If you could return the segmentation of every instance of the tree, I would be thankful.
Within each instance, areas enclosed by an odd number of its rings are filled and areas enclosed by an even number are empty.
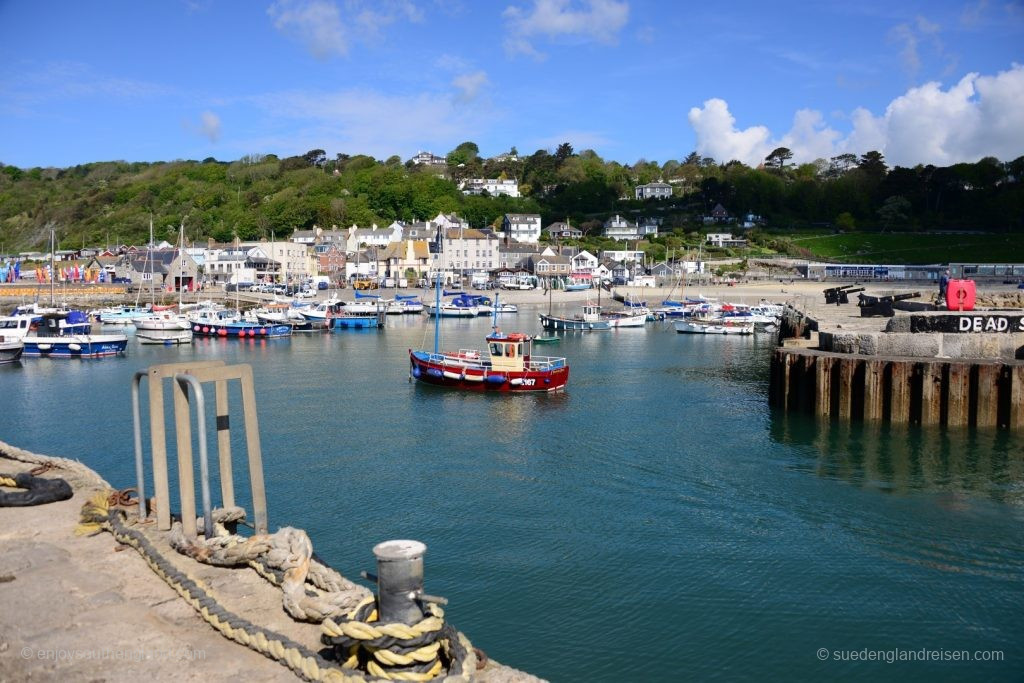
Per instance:
[[[835,224],[838,229],[845,231],[852,231],[856,229],[856,225],[854,217],[848,212],[843,212],[836,217]]]
[[[558,146],[554,155],[560,164],[562,162],[574,155],[574,150],[571,144],[567,142],[563,142]]]
[[[466,165],[476,160],[479,155],[479,149],[475,142],[468,141],[462,143],[446,155],[446,161],[450,167],[457,167],[461,165]]]
[[[907,213],[911,207],[911,203],[901,196],[890,196],[884,202],[878,213],[883,222],[883,227],[882,232],[894,224],[901,223],[905,223],[907,219]]]
[[[858,166],[865,173],[877,180],[881,180],[885,175],[887,171],[887,166],[884,161],[884,157],[879,151],[870,151],[861,156]]]
[[[765,165],[769,168],[774,168],[780,171],[784,170],[786,164],[793,156],[791,150],[785,147],[779,147],[772,151],[765,159]]]
[[[701,159],[700,155],[695,151],[693,151],[687,155],[683,161],[681,165],[688,165],[699,166]]]
[[[851,169],[857,166],[857,156],[851,153],[844,153],[831,158],[829,163],[829,167],[826,175],[831,178],[835,178],[841,176]]]
[[[321,149],[315,149],[307,152],[303,157],[310,166],[321,167],[326,161],[326,152]]]

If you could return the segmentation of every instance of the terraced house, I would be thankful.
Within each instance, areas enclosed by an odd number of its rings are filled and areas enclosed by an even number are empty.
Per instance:
[[[535,244],[539,242],[541,234],[541,216],[537,214],[505,214],[503,221],[503,229],[507,238],[522,243]]]

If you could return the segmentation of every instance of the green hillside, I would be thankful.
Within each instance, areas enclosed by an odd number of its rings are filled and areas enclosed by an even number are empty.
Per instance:
[[[654,218],[665,236],[651,242],[649,255],[655,258],[699,245],[707,231],[736,231],[737,220],[751,215],[759,227],[752,238],[752,249],[734,255],[784,254],[848,261],[919,263],[959,260],[1024,261],[1024,156],[1005,163],[989,157],[972,164],[888,168],[878,151],[792,167],[776,149],[763,166],[755,169],[733,160],[723,163],[692,153],[683,160],[638,161],[630,166],[603,159],[590,149],[577,153],[565,142],[552,154],[543,149],[522,158],[513,152],[494,159],[479,158],[476,144],[466,141],[451,151],[440,165],[418,166],[394,156],[386,160],[340,154],[331,160],[322,149],[283,159],[270,155],[251,155],[235,161],[99,162],[67,168],[19,168],[0,164],[0,253],[44,249],[53,229],[62,248],[145,242],[151,220],[158,239],[173,239],[183,221],[188,240],[283,239],[297,229],[385,225],[395,221],[429,220],[439,214],[456,212],[474,227],[499,225],[505,213],[540,213],[543,225],[566,220],[584,232],[584,244],[598,246],[604,220],[617,213],[632,221]],[[460,181],[472,178],[516,179],[522,197],[467,196],[458,189]],[[659,181],[669,184],[671,198],[643,201],[632,199],[637,186]],[[708,226],[704,221],[719,206],[732,221]],[[955,234],[953,230],[992,234]]]

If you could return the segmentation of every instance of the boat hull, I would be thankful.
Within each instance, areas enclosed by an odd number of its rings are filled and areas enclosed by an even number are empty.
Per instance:
[[[141,344],[170,346],[191,343],[193,334],[191,330],[170,330],[160,331],[138,332],[135,335]]]
[[[344,329],[356,329],[379,328],[384,326],[384,321],[375,314],[362,316],[358,315],[332,317],[328,319],[329,326],[331,330]]]
[[[439,356],[420,351],[410,351],[410,377],[422,383],[466,391],[504,393],[550,392],[561,390],[568,381],[569,373],[568,363],[560,363],[544,370],[495,371],[485,365],[470,363],[448,363],[441,361]]]
[[[716,324],[702,323],[683,320],[673,323],[677,333],[684,334],[704,334],[727,335],[751,335],[755,332],[753,323]]]
[[[127,346],[127,337],[123,335],[76,335],[63,337],[43,337],[25,336],[23,356],[30,357],[71,358],[96,358],[123,354]]]
[[[0,342],[0,364],[12,363],[19,360],[23,353],[24,349],[24,344],[21,340],[12,342]]]
[[[610,327],[614,328],[637,327],[644,327],[647,321],[647,316],[645,312],[644,314],[617,316],[611,316],[606,319]]]
[[[611,329],[611,324],[606,320],[588,320],[573,318],[566,318],[541,314],[540,318],[542,326],[545,330],[562,331],[594,331],[607,330]]]
[[[186,331],[190,329],[190,322],[184,319],[177,319],[162,318],[158,319],[142,319],[136,320],[134,324],[137,331]]]
[[[478,311],[477,307],[462,308],[450,307],[446,307],[442,306],[440,317],[465,318],[472,318],[478,316]],[[430,317],[436,317],[437,313],[436,308],[428,305],[425,309]]]
[[[239,323],[219,324],[207,323],[192,323],[193,335],[207,337],[244,338],[267,338],[289,336],[292,330],[289,325],[266,325]]]

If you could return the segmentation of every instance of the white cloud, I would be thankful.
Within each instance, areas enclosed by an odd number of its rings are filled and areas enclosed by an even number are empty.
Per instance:
[[[691,108],[688,119],[695,132],[697,141],[696,150],[703,156],[711,157],[721,162],[737,159],[749,165],[756,165],[773,149],[770,140],[770,132],[766,126],[754,126],[741,131],[735,128],[735,119],[729,111],[727,103],[723,99],[716,98],[705,101],[703,108]]]
[[[442,149],[477,135],[493,118],[485,108],[458,103],[455,98],[442,93],[426,92],[413,95],[393,96],[374,91],[353,89],[339,92],[282,92],[270,93],[248,100],[266,113],[266,122],[278,126],[281,135],[272,134],[256,139],[236,142],[243,149],[274,149],[298,154],[314,147],[337,152],[368,154],[382,158],[398,153],[410,155],[419,149]]]
[[[790,130],[775,138],[765,125],[739,130],[725,100],[712,99],[690,110],[688,119],[696,134],[698,153],[721,162],[736,159],[756,167],[775,147],[786,146],[792,150],[796,164],[848,152],[859,155],[872,150],[882,151],[890,165],[913,166],[919,164],[949,165],[960,162],[973,162],[987,155],[1010,161],[1024,153],[1024,66],[1014,64],[1010,69],[992,76],[969,74],[945,91],[936,81],[911,89],[891,102],[881,116],[875,116],[862,107],[854,110],[849,118],[851,129],[845,136],[827,125],[818,111],[801,110],[796,113]]]
[[[292,38],[305,44],[310,53],[318,60],[325,60],[333,56],[346,55],[354,41],[379,40],[382,29],[402,19],[412,22],[423,21],[423,13],[412,0],[346,0],[344,17],[335,0],[278,0],[269,6],[267,13],[273,19],[275,28]]]
[[[67,102],[97,98],[109,101],[138,101],[180,96],[180,90],[158,83],[134,80],[98,73],[88,64],[64,61],[45,63],[39,69],[19,71],[8,79],[0,80],[0,112],[22,117],[31,117],[44,113],[52,116],[56,111],[51,102],[63,100]]]
[[[921,39],[927,39],[931,42],[934,54],[940,57],[944,56],[944,47],[939,36],[941,27],[924,17],[919,15],[912,24],[906,23],[895,26],[889,33],[889,41],[902,44],[900,55],[904,70],[911,77],[915,76],[921,69],[922,61],[919,50]]]
[[[199,132],[212,143],[216,143],[220,139],[222,126],[220,118],[214,113],[210,111],[203,111],[200,117],[200,121]]]
[[[312,55],[319,60],[324,60],[334,55],[343,55],[348,53],[348,44],[338,8],[334,3],[327,0],[279,0],[270,5],[267,12],[274,20],[274,26],[287,35],[304,43]]]
[[[372,37],[377,37],[380,33],[381,29],[403,18],[416,24],[424,19],[422,12],[411,0],[379,0],[368,7],[357,12],[355,16],[355,21],[362,31]]]
[[[554,40],[567,36],[578,42],[594,41],[605,44],[617,43],[618,35],[627,22],[629,15],[629,3],[617,0],[583,0],[579,6],[570,0],[533,0],[533,9],[524,9],[518,6],[510,6],[502,13],[508,25],[508,34],[505,41],[505,49],[510,55],[523,54],[539,58],[545,56],[533,46],[533,40],[538,37]]]
[[[458,75],[451,83],[458,91],[456,98],[458,102],[468,102],[476,99],[482,88],[489,83],[486,73],[482,71]]]

